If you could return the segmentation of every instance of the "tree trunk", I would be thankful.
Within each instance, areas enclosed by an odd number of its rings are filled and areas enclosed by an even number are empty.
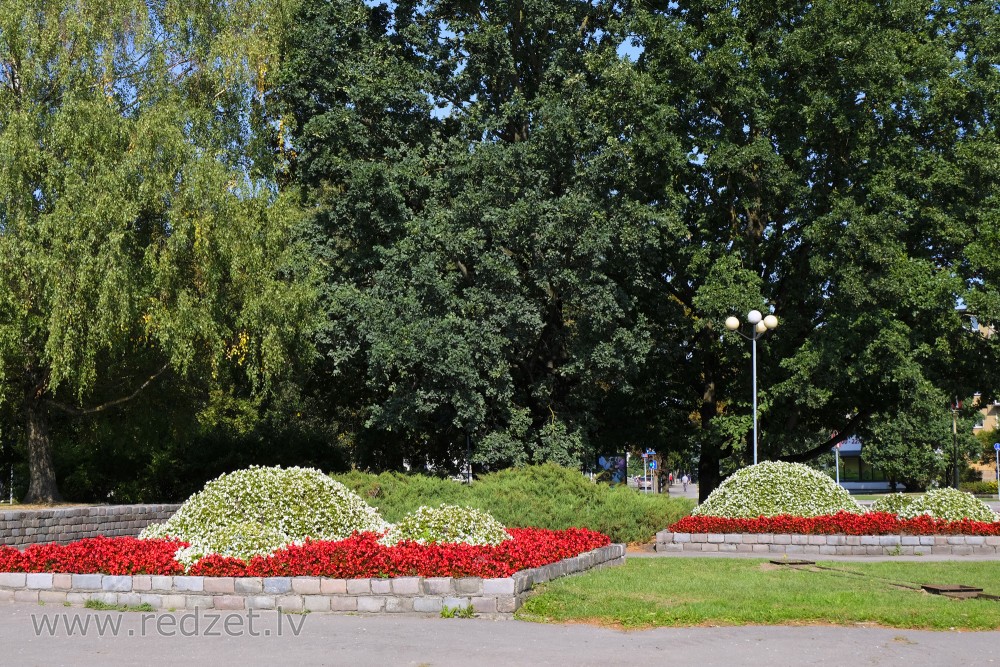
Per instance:
[[[703,396],[700,408],[701,428],[703,437],[698,469],[699,503],[704,502],[710,493],[721,483],[720,474],[720,450],[718,444],[709,441],[708,430],[711,422],[718,413],[718,408],[715,395],[715,383],[708,378],[703,387]]]
[[[50,504],[63,500],[58,490],[53,462],[51,438],[49,434],[46,410],[38,401],[29,399],[26,403],[26,429],[28,442],[29,480],[29,488],[23,502],[30,504]]]

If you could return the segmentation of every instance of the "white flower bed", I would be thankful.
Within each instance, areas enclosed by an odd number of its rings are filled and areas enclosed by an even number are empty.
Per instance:
[[[863,508],[850,496],[849,492],[835,483],[829,476],[802,464],[779,462],[764,462],[757,465],[744,468],[725,480],[707,499],[691,513],[697,516],[715,516],[731,518],[752,518],[763,516],[789,515],[808,517],[832,514],[842,511],[854,513],[864,513]]]
[[[170,536],[189,542],[191,546],[178,552],[178,560],[188,565],[211,553],[249,560],[254,555],[271,553],[285,546],[306,539],[341,540],[356,532],[384,532],[389,526],[375,510],[343,485],[316,469],[303,468],[254,467],[223,475],[209,482],[202,491],[191,496],[166,523],[149,525],[140,535],[143,540]]]
[[[503,525],[487,512],[471,508],[443,504],[437,508],[422,506],[389,529],[380,542],[390,546],[404,540],[414,541],[422,544],[433,543],[463,543],[473,545],[496,545],[510,538]]]
[[[907,495],[902,493],[892,493],[880,497],[871,504],[868,509],[871,512],[885,512],[901,516],[903,511],[915,502],[916,497]]]
[[[930,491],[924,495],[916,498],[909,504],[897,513],[900,518],[913,518],[923,515],[927,515],[939,519],[954,521],[965,519],[987,522],[994,522],[998,520],[998,516],[987,504],[976,498],[971,494],[950,488],[943,488]]]

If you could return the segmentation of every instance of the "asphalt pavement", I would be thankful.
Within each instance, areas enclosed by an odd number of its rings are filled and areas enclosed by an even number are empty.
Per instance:
[[[214,612],[218,616],[211,628],[213,612],[141,613],[104,611],[12,603],[0,605],[0,663],[12,665],[213,665],[419,665],[423,666],[516,665],[630,665],[683,663],[702,667],[744,665],[903,665],[915,667],[963,664],[987,665],[999,663],[1000,632],[930,632],[865,627],[779,626],[664,628],[640,631],[627,631],[583,625],[548,625],[505,620],[341,616],[329,614],[290,615],[278,617],[276,612],[260,612],[252,629],[244,612]],[[106,619],[120,620],[113,634]],[[105,623],[103,637],[96,630],[98,622]],[[77,618],[74,637],[66,634]],[[79,630],[89,618],[89,633]],[[171,617],[169,624],[156,620]]]

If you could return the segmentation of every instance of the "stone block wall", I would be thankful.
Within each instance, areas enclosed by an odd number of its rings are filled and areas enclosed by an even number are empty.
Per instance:
[[[137,536],[141,530],[151,523],[165,521],[179,508],[180,504],[150,504],[146,505],[128,505],[58,508],[35,510],[0,510],[0,545],[21,547],[37,543],[66,543],[83,538],[100,536]]]
[[[720,552],[758,554],[764,556],[776,554],[803,555],[851,555],[855,556],[920,555],[932,554],[1000,556],[1000,536],[979,536],[843,535],[812,535],[733,533],[677,533],[662,531],[656,535],[656,550],[660,552]]]
[[[52,573],[0,573],[0,602],[65,603],[82,606],[90,599],[113,605],[148,605],[154,609],[281,610],[288,612],[314,611],[377,614],[411,613],[439,616],[443,608],[471,608],[478,615],[489,617],[509,617],[519,608],[534,585],[589,569],[624,564],[625,544],[613,544],[542,567],[517,572],[512,577],[498,578],[405,577],[399,578],[340,579],[317,577],[228,577],[78,574]]]

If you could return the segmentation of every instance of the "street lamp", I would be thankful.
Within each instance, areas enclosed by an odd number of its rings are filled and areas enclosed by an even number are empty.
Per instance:
[[[741,326],[740,319],[732,315],[726,319],[725,324],[727,329],[751,341],[752,345],[752,377],[753,425],[753,461],[755,466],[758,462],[758,431],[757,396],[756,341],[769,330],[775,329],[778,325],[778,318],[771,313],[765,317],[756,309],[750,311],[747,316],[747,321],[750,326],[750,335],[745,334],[739,330]]]

